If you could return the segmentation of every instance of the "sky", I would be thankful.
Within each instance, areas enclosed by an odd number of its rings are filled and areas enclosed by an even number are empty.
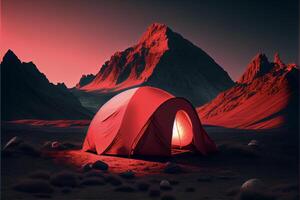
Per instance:
[[[33,61],[42,73],[46,75],[52,83],[65,82],[68,87],[74,87],[83,74],[97,73],[104,62],[110,58],[117,51],[121,51],[135,44],[149,25],[154,22],[163,23],[205,51],[221,66],[227,71],[233,80],[237,80],[241,75],[252,58],[259,52],[263,52],[272,60],[275,52],[279,52],[283,61],[290,63],[299,63],[299,0],[275,0],[271,1],[251,0],[189,0],[185,1],[169,0],[85,0],[1,0],[1,25],[0,56],[2,57],[9,48],[24,62]]]

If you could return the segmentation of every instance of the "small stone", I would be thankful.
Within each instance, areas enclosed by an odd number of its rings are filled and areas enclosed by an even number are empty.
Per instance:
[[[172,188],[168,180],[162,180],[160,183],[160,188],[164,190],[168,190],[172,189]]]
[[[243,183],[241,187],[241,191],[262,191],[266,190],[266,187],[263,182],[259,179],[250,179],[248,180],[244,183]]]
[[[87,172],[92,170],[92,163],[85,163],[87,164],[83,164],[81,168],[83,172]]]
[[[97,161],[92,164],[92,168],[95,169],[101,170],[105,171],[108,170],[109,167],[108,164],[102,161],[99,160]]]
[[[248,146],[253,147],[258,147],[259,146],[259,142],[256,140],[251,140],[248,144]]]
[[[164,170],[165,173],[175,174],[180,173],[182,172],[182,168],[178,165],[174,163],[168,162],[165,167]]]
[[[20,139],[20,138],[16,136],[12,138],[4,145],[3,150],[10,149],[8,148],[14,147],[18,145],[24,141]]]

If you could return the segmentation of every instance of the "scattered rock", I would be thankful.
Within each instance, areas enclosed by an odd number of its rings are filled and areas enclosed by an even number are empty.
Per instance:
[[[92,164],[92,168],[95,169],[101,170],[105,171],[108,170],[109,167],[108,164],[102,161],[99,160],[97,161]]]
[[[133,187],[126,185],[122,185],[124,186],[120,186],[116,188],[115,187],[115,191],[120,192],[135,192],[135,189]]]
[[[180,173],[182,172],[182,168],[178,165],[174,163],[168,162],[167,163],[164,169],[165,174],[166,173],[175,174]]]
[[[21,192],[34,193],[52,193],[54,190],[48,182],[44,180],[34,180],[30,179],[28,180],[24,180],[18,183],[14,186],[14,189]]]
[[[188,187],[184,190],[187,192],[195,192],[195,188],[193,187]]]
[[[82,166],[81,168],[83,172],[87,172],[92,170],[92,163],[87,163],[83,165]]]
[[[267,189],[263,182],[259,179],[252,179],[248,180],[244,183],[242,185],[240,189],[242,191],[265,191]]]
[[[51,146],[52,142],[51,141],[48,141],[44,142],[44,144],[42,146],[43,149],[51,149],[52,148],[52,144]]]
[[[50,178],[50,183],[56,186],[61,187],[76,187],[78,184],[79,183],[77,174],[66,171],[67,172],[61,172],[54,175]]]
[[[15,147],[21,143],[23,142],[23,140],[16,136],[15,136],[9,140],[4,146],[2,150],[6,150],[10,148]]]
[[[172,188],[168,180],[162,180],[160,183],[160,188],[164,190],[171,190]]]
[[[175,200],[176,199],[175,196],[174,196],[170,194],[166,194],[162,196],[161,199],[162,200]]]
[[[85,179],[81,182],[81,185],[104,185],[105,183],[103,179],[94,177],[90,177]]]
[[[141,191],[147,191],[149,188],[150,186],[151,185],[145,182],[138,182],[137,185],[137,189]]]
[[[248,146],[257,148],[258,146],[259,148],[259,142],[256,140],[251,140],[248,144]]]
[[[238,200],[274,200],[275,198],[276,197],[272,194],[271,194],[269,190],[265,185],[260,179],[251,179],[247,181],[241,186],[240,191],[237,197]]]
[[[29,178],[36,179],[48,180],[50,179],[50,175],[49,172],[45,171],[38,171],[34,172],[29,175]]]
[[[54,150],[65,150],[66,149],[65,146],[61,143],[57,141],[53,141],[51,144],[51,148]]]
[[[122,178],[129,179],[133,179],[135,177],[135,173],[133,171],[129,170],[130,171],[123,172],[119,174]]]

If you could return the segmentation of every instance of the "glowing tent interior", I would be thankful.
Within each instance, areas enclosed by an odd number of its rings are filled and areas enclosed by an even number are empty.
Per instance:
[[[89,127],[83,146],[83,151],[89,151],[101,154],[127,156],[137,155],[158,156],[171,156],[171,148],[177,148],[193,150],[204,155],[216,151],[216,146],[206,133],[201,124],[198,116],[192,104],[183,98],[178,98],[160,89],[146,86],[130,89],[119,94],[114,97],[101,107],[94,117]]]

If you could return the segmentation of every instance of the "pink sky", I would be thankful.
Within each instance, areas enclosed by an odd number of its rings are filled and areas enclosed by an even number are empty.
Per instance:
[[[121,51],[136,43],[142,34],[151,23],[156,22],[164,23],[204,50],[219,64],[228,72],[235,81],[241,75],[250,59],[259,51],[266,52],[270,57],[276,51],[280,52],[285,61],[286,56],[290,61],[295,62],[295,58],[297,44],[292,37],[281,37],[280,30],[293,30],[289,28],[282,28],[275,32],[280,36],[271,38],[269,33],[261,33],[260,31],[271,31],[264,19],[268,19],[268,15],[261,17],[265,12],[263,6],[258,22],[250,8],[249,18],[241,19],[227,13],[228,9],[225,4],[218,8],[206,2],[193,3],[175,2],[169,5],[168,1],[163,3],[159,1],[120,1],[116,0],[112,1],[91,0],[87,1],[69,0],[1,0],[1,38],[0,53],[1,57],[10,48],[21,60],[26,62],[33,61],[42,73],[46,75],[51,82],[65,82],[68,87],[74,87],[83,74],[97,73],[104,62],[117,51]],[[256,25],[261,22],[263,29],[256,27],[251,27],[250,23]],[[285,13],[285,19],[291,21]],[[255,32],[246,29],[250,27]],[[276,21],[273,17],[269,20]],[[281,52],[293,52],[284,54]],[[247,13],[248,9],[242,12]],[[251,20],[245,24],[246,20]]]

